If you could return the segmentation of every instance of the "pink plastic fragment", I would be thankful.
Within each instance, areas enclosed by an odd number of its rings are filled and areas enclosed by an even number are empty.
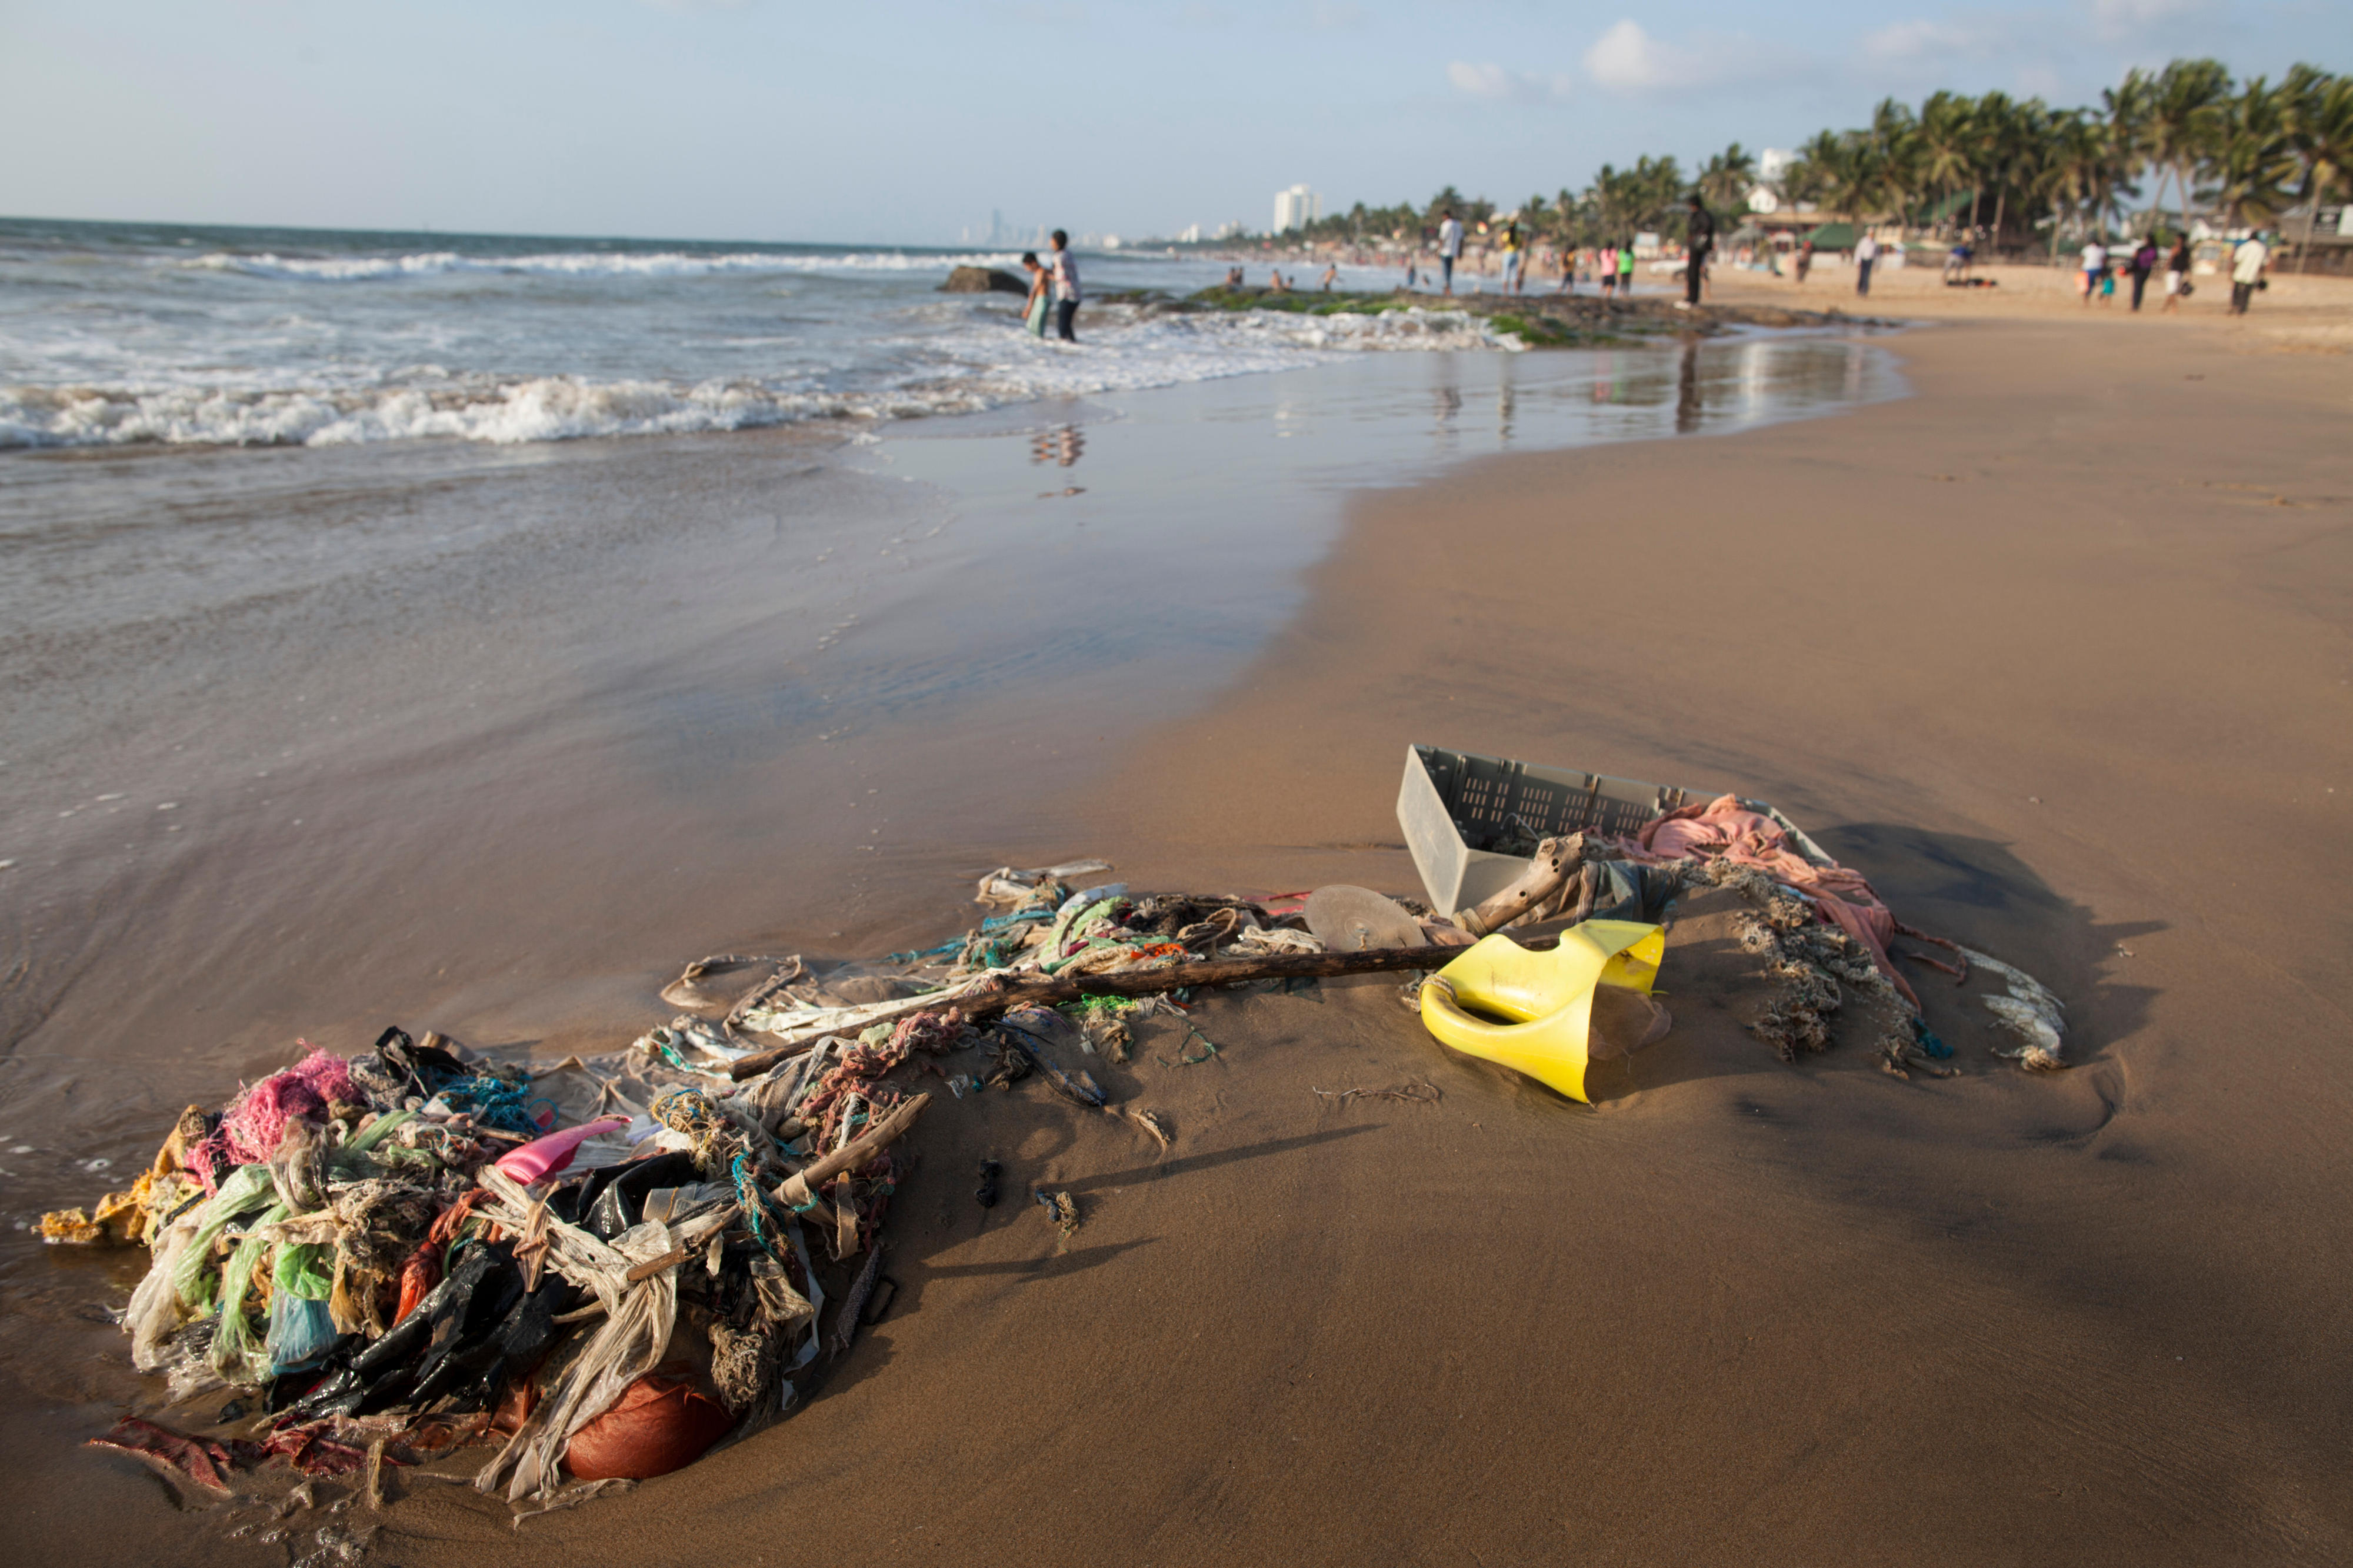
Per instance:
[[[567,1167],[581,1142],[598,1134],[628,1126],[628,1117],[609,1116],[544,1136],[512,1150],[495,1163],[498,1170],[527,1186]]]

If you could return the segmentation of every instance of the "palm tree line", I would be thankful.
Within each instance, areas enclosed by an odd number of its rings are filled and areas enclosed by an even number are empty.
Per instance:
[[[2155,70],[2134,68],[2095,105],[2061,109],[1993,91],[1977,97],[1938,90],[1914,108],[1890,98],[1879,103],[1866,127],[1817,132],[1769,184],[1781,200],[1863,222],[1893,222],[1941,236],[1977,235],[1996,253],[2059,244],[2063,236],[2179,232],[2200,217],[2218,227],[2274,228],[2300,207],[2299,268],[2318,205],[2353,194],[2353,79],[2299,63],[2275,82],[2260,76],[2239,83],[2218,60],[2188,58]],[[1625,170],[1604,163],[1583,190],[1530,195],[1511,213],[1446,185],[1426,205],[1356,206],[1305,226],[1303,238],[1353,243],[1421,242],[1447,210],[1474,230],[1512,217],[1531,238],[1571,248],[1620,242],[1641,230],[1680,239],[1685,199],[1695,188],[1715,211],[1742,208],[1761,181],[1756,157],[1736,142],[1688,174],[1673,156],[1641,157]]]

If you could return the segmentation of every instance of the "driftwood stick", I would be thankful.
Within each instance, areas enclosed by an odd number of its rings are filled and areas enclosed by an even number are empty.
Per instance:
[[[984,1018],[1013,1007],[1072,1002],[1084,995],[1144,996],[1183,988],[1230,985],[1265,979],[1326,978],[1367,973],[1440,968],[1461,950],[1442,947],[1421,947],[1208,960],[1158,968],[1071,977],[1027,977],[1009,981],[997,989],[940,993],[935,1001],[939,1007],[955,1006],[968,1019]],[[754,1077],[799,1051],[797,1046],[747,1055],[733,1063],[729,1071],[738,1080]],[[1534,948],[1552,943],[1536,939],[1521,943]]]
[[[777,1190],[777,1195],[795,1209],[809,1213],[806,1205],[823,1201],[816,1197],[816,1189],[838,1175],[861,1168],[907,1131],[927,1108],[933,1098],[925,1092],[902,1102],[882,1120],[840,1149],[816,1161],[786,1179]]]

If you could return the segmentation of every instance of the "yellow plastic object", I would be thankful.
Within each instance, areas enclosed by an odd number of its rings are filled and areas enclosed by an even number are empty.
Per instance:
[[[1664,952],[1662,927],[1631,921],[1588,921],[1566,931],[1549,952],[1524,948],[1503,933],[1492,934],[1463,952],[1420,989],[1420,1011],[1425,1026],[1444,1045],[1526,1074],[1574,1099],[1583,1100],[1595,987],[1607,984],[1650,993]],[[1474,1014],[1486,1014],[1512,1021],[1501,1024]]]

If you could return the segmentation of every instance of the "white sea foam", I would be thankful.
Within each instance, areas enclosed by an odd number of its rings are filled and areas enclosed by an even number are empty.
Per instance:
[[[1414,310],[1371,315],[1310,316],[1271,311],[1161,315],[1117,306],[1095,308],[1082,321],[1084,342],[1075,348],[1018,332],[1000,312],[970,312],[944,332],[876,342],[896,368],[864,386],[828,386],[811,371],[778,380],[740,376],[700,381],[568,376],[451,376],[431,364],[353,374],[334,384],[287,385],[279,378],[174,384],[0,388],[0,447],[165,444],[327,445],[430,437],[514,444],[588,437],[729,430],[823,418],[884,419],[965,412],[1043,398],[1081,396],[1296,368],[1361,352],[1517,349],[1519,342],[1465,312]]]
[[[889,251],[852,251],[806,255],[768,252],[702,253],[682,252],[558,252],[506,256],[484,256],[439,251],[395,256],[296,257],[216,252],[174,263],[180,267],[281,280],[345,282],[465,273],[627,278],[691,277],[727,273],[943,273],[957,266],[1010,267],[1018,263],[1018,253],[914,254]]]

